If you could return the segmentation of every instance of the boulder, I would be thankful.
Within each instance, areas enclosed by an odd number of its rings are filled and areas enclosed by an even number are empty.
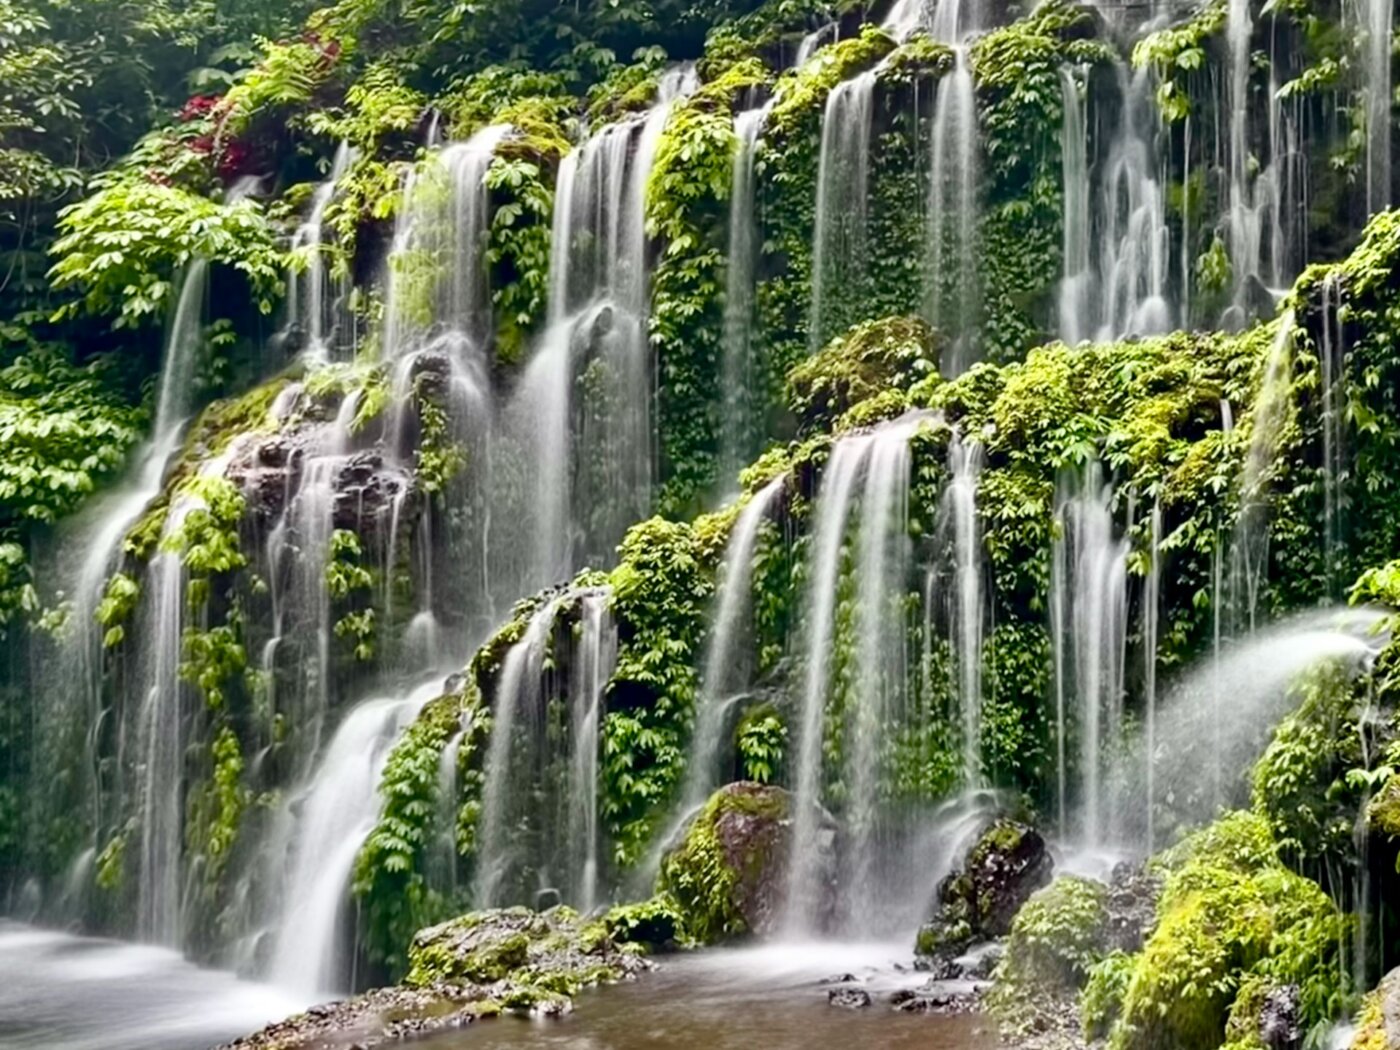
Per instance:
[[[1366,996],[1357,1023],[1350,1050],[1400,1050],[1400,968],[1396,968],[1386,975],[1375,989]]]
[[[600,922],[586,922],[568,908],[560,907],[542,913],[521,907],[472,913],[417,933],[409,950],[410,972],[402,986],[377,989],[340,1002],[318,1006],[231,1044],[225,1050],[318,1050],[326,1046],[372,1048],[397,1044],[403,1039],[456,1028],[509,1011],[552,1017],[570,1011],[573,996],[586,986],[629,978],[651,966],[635,952],[622,950]]]
[[[866,1008],[872,1005],[872,1001],[868,992],[863,989],[850,987],[832,988],[828,993],[828,1005],[849,1009],[857,1009]]]
[[[658,888],[676,902],[686,934],[698,943],[708,944],[743,935],[766,936],[775,932],[783,914],[792,831],[790,794],[779,787],[741,781],[719,788],[689,825],[680,844],[662,860]],[[824,811],[817,821],[824,885],[830,886],[835,872],[836,824]]]
[[[969,850],[961,866],[944,879],[938,889],[938,904],[934,915],[920,931],[915,949],[925,967],[931,957],[955,958],[974,942],[1004,937],[1010,931],[1013,918],[1033,893],[1050,881],[1053,864],[1042,836],[1031,826],[1002,817],[987,827]]]

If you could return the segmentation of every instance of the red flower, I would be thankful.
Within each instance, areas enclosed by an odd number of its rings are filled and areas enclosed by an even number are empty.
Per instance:
[[[189,122],[207,117],[222,100],[222,96],[216,95],[195,95],[188,100],[178,114],[178,119],[182,122]]]

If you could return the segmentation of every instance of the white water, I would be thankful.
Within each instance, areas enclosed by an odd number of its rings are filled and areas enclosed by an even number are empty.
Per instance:
[[[1391,155],[1393,95],[1392,86],[1393,45],[1392,32],[1394,14],[1393,3],[1388,0],[1360,0],[1364,21],[1364,40],[1365,100],[1367,143],[1367,214],[1374,214],[1389,207],[1391,199]]]
[[[977,493],[982,461],[982,447],[976,443],[968,444],[956,437],[949,444],[950,482],[943,496],[942,511],[947,542],[952,552],[953,588],[950,598],[949,641],[954,663],[954,686],[962,721],[963,781],[967,789],[978,788],[985,780],[981,755],[983,694],[982,677],[984,617],[982,534],[977,511]]]
[[[1062,174],[1064,201],[1063,234],[1063,273],[1058,295],[1058,336],[1068,345],[1076,345],[1090,334],[1091,305],[1089,298],[1093,278],[1090,259],[1090,180],[1088,166],[1088,127],[1085,116],[1080,84],[1071,68],[1065,66],[1060,73],[1064,116],[1061,134]]]
[[[869,189],[870,146],[876,73],[871,70],[840,83],[828,94],[823,117],[819,159],[811,276],[811,296],[808,329],[810,351],[815,352],[846,326],[840,300],[832,302],[833,293],[858,294],[866,278]]]
[[[1322,282],[1320,330],[1322,342],[1319,352],[1321,375],[1324,503],[1323,560],[1328,596],[1335,599],[1344,582],[1340,577],[1339,560],[1343,554],[1343,509],[1348,471],[1346,434],[1347,430],[1346,409],[1348,394],[1346,371],[1347,344],[1344,324],[1340,315],[1341,303],[1339,283],[1335,271],[1330,271]]]
[[[581,600],[581,622],[577,644],[576,677],[572,690],[574,735],[572,779],[568,789],[568,873],[573,883],[569,900],[578,910],[588,913],[599,900],[599,830],[598,826],[600,729],[605,710],[605,692],[616,662],[617,630],[611,614],[611,594],[605,590],[585,594]]]
[[[1126,563],[1128,542],[1114,533],[1112,490],[1094,464],[1081,476],[1066,477],[1058,487],[1056,539],[1052,565],[1052,641],[1057,697],[1061,783],[1066,779],[1063,766],[1068,696],[1077,704],[1076,721],[1080,742],[1078,796],[1081,819],[1077,837],[1084,848],[1100,848],[1112,835],[1106,819],[1110,811],[1112,787],[1105,780],[1106,757],[1121,738],[1125,693],[1124,684],[1127,626]]]
[[[83,937],[0,920],[0,1044],[8,1050],[190,1050],[210,1046],[244,1035],[307,1006],[306,1001],[274,988],[235,979],[231,974],[196,967],[171,950]]]
[[[930,200],[928,205],[927,256],[925,317],[950,340],[939,370],[947,378],[957,377],[976,361],[976,329],[980,316],[980,284],[977,274],[977,245],[979,214],[978,171],[978,130],[974,84],[966,47],[955,48],[955,69],[938,82],[933,121]]]
[[[755,396],[760,384],[752,347],[757,267],[761,235],[755,215],[756,189],[755,163],[759,143],[772,101],[763,106],[737,114],[734,123],[736,142],[731,181],[726,280],[723,353],[721,373],[719,483],[722,490],[736,482],[738,471],[750,461],[756,449],[761,401]]]
[[[332,279],[327,263],[324,219],[339,182],[355,159],[357,151],[343,140],[337,149],[327,178],[314,189],[306,219],[295,231],[289,248],[293,253],[304,257],[304,268],[290,275],[287,282],[289,320],[301,326],[303,351],[310,361],[320,363],[330,360],[338,344],[341,325],[350,323],[344,299],[348,292],[345,281]]]
[[[876,573],[863,597],[865,631],[873,608],[883,608],[896,592],[888,544],[906,545],[908,539],[894,535],[902,523],[908,483],[907,443],[924,418],[913,414],[863,433],[842,438],[832,451],[816,497],[812,567],[804,603],[804,657],[806,668],[795,735],[796,761],[793,782],[793,831],[783,927],[790,937],[820,932],[823,837],[819,824],[825,776],[824,743],[828,704],[833,692],[831,655],[835,647],[839,587],[843,571],[843,549],[852,517],[859,509],[861,563]],[[883,706],[889,701],[879,683],[850,701],[856,707],[857,738],[853,750],[872,747],[878,734],[864,720],[882,721],[883,711],[861,711],[862,705]],[[869,812],[880,778],[864,770],[858,790],[865,796],[852,799],[852,810]],[[864,657],[869,660],[883,648],[882,642],[866,640]],[[876,834],[875,821],[868,821],[856,836]],[[865,848],[875,841],[867,836]]]
[[[279,845],[285,866],[276,882],[282,887],[269,978],[276,986],[309,996],[347,990],[350,984],[350,946],[343,925],[354,861],[379,814],[382,802],[377,788],[392,745],[429,700],[443,693],[442,682],[435,679],[400,697],[370,700],[357,705],[342,721],[311,778],[290,802],[283,826],[290,832]]]

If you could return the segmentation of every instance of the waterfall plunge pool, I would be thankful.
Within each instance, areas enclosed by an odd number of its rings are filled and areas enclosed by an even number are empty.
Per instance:
[[[301,1010],[308,1004],[268,986],[240,980],[228,973],[199,968],[169,949],[77,936],[0,919],[0,1050],[204,1050]]]
[[[733,949],[712,949],[658,957],[658,969],[634,981],[585,992],[576,1000],[574,1012],[557,1019],[504,1018],[437,1035],[412,1045],[427,1050],[611,1050],[810,1050],[814,1047],[879,1047],[883,1050],[988,1050],[1000,1046],[990,1019],[975,1014],[943,1015],[899,1012],[888,1003],[892,993],[925,985],[928,975],[912,970],[909,944],[855,944],[822,942]],[[868,1008],[852,1009],[828,1005],[825,979],[850,974],[873,1001]],[[968,982],[945,982],[947,989],[969,988]]]

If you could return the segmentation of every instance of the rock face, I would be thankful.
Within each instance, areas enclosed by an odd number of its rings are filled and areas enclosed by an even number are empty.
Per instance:
[[[926,962],[933,957],[953,958],[975,941],[1005,937],[1017,912],[1036,890],[1049,883],[1053,865],[1042,836],[1030,826],[1005,818],[992,822],[969,851],[961,867],[948,876],[938,888],[938,911],[919,933],[915,951]]]
[[[1400,967],[1385,976],[1376,989],[1369,993],[1364,1002],[1350,1050],[1400,1050]]]
[[[377,989],[342,1002],[319,1006],[226,1046],[226,1050],[313,1050],[325,1046],[379,1047],[411,1036],[460,1027],[510,1010],[553,1016],[569,1011],[572,997],[586,986],[630,978],[651,965],[634,952],[621,950],[600,922],[585,922],[569,909],[560,907],[541,914],[522,907],[473,913],[419,932],[410,949],[410,973],[401,987]]]
[[[676,900],[686,932],[693,940],[708,944],[743,935],[765,936],[775,932],[783,910],[791,836],[791,794],[780,788],[745,781],[724,786],[715,793],[689,827],[681,844],[663,859],[658,888]],[[834,871],[836,829],[833,819],[824,814],[818,829],[831,862],[826,869]]]

